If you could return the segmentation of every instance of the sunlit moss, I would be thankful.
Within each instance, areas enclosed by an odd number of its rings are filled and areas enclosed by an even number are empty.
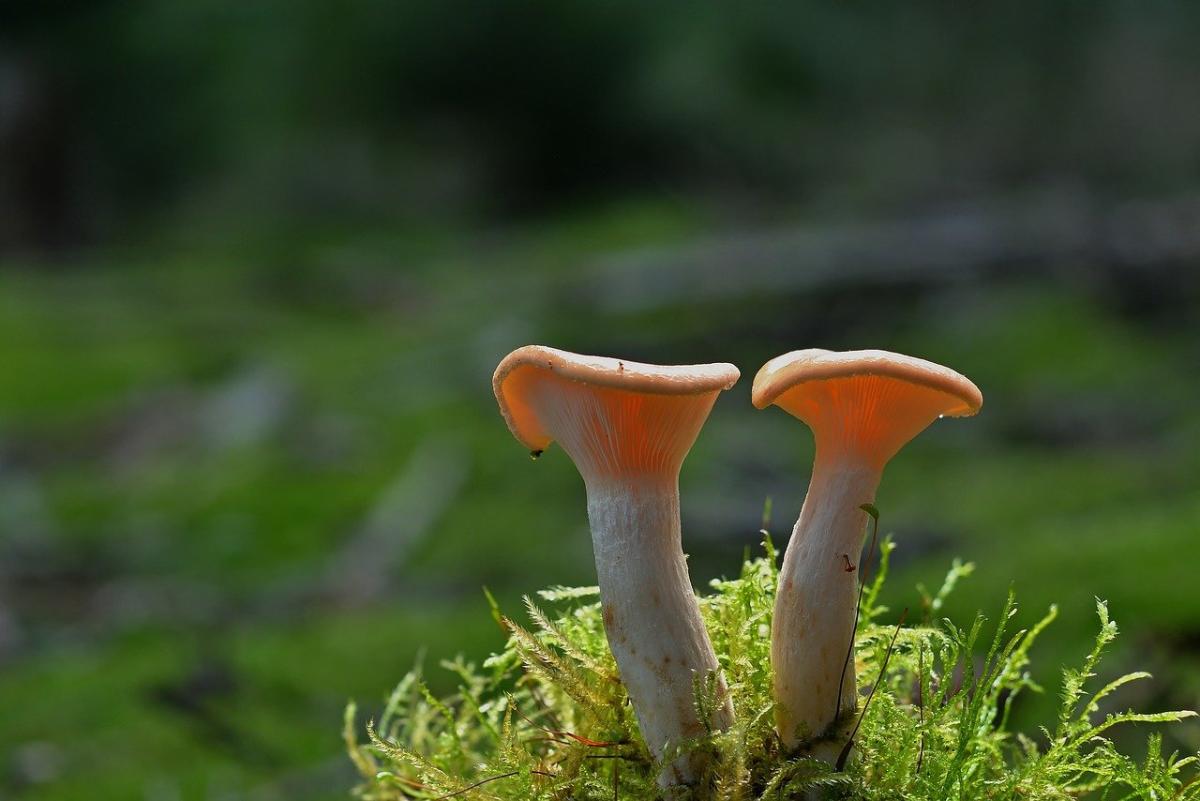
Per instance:
[[[746,561],[737,580],[715,580],[701,607],[738,710],[738,723],[726,732],[711,732],[683,747],[712,752],[710,776],[687,797],[725,800],[827,798],[862,799],[1054,799],[1079,798],[1200,799],[1200,783],[1192,781],[1198,756],[1163,755],[1160,735],[1152,734],[1142,762],[1119,752],[1105,733],[1120,723],[1170,723],[1195,715],[1189,711],[1099,715],[1103,702],[1115,689],[1149,675],[1131,672],[1097,689],[1091,686],[1101,654],[1118,633],[1104,603],[1096,604],[1102,628],[1081,667],[1063,669],[1059,711],[1054,728],[1029,733],[1010,730],[1008,716],[1015,698],[1027,691],[1041,692],[1028,673],[1030,648],[1058,613],[1053,608],[1029,629],[1011,630],[1016,607],[1011,595],[995,623],[978,614],[965,628],[938,618],[945,597],[972,567],[956,563],[939,593],[925,593],[913,626],[880,623],[889,611],[877,604],[892,544],[884,542],[881,569],[865,593],[857,641],[860,677],[878,686],[857,731],[854,753],[842,772],[816,760],[784,753],[772,727],[769,633],[777,571],[769,539],[763,556]],[[441,700],[427,691],[420,668],[407,675],[392,693],[379,720],[368,725],[368,742],[360,742],[354,704],[346,710],[345,737],[349,753],[364,779],[355,792],[363,799],[447,798],[532,799],[655,799],[657,766],[648,757],[606,644],[595,588],[556,588],[539,593],[551,614],[527,598],[528,629],[493,611],[509,635],[505,648],[478,667],[458,660],[441,665],[459,678],[459,692]],[[697,687],[697,705],[712,704],[707,688]]]

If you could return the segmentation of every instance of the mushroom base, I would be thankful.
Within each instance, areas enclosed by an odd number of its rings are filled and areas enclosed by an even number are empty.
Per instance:
[[[645,743],[656,759],[662,759],[669,749],[712,728],[724,729],[733,723],[733,709],[712,647],[703,624],[682,551],[677,482],[673,479],[663,480],[587,482],[588,506],[606,636],[634,708]],[[695,782],[702,770],[700,754],[693,753],[676,758],[664,766],[658,782],[664,787]],[[706,723],[700,720],[696,709],[694,682],[715,674],[726,700]]]

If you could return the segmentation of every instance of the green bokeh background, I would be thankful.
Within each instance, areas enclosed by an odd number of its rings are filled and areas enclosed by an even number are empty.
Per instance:
[[[1200,80],[1200,10],[1190,4],[1015,2],[988,9],[829,4],[727,8],[678,4],[110,1],[6,5],[0,16],[0,798],[23,799],[321,799],[346,797],[354,776],[339,750],[341,709],[353,697],[368,715],[420,653],[430,666],[458,652],[479,659],[501,642],[480,589],[486,584],[509,610],[536,587],[593,581],[581,481],[558,449],[533,463],[506,431],[491,397],[490,372],[508,350],[529,342],[663,363],[734,361],[745,377],[721,398],[681,474],[685,542],[695,583],[736,572],[743,549],[756,546],[766,497],[777,542],[783,542],[802,501],[812,453],[807,431],[777,410],[753,411],[748,381],[765,359],[796,347],[883,347],[947,363],[975,379],[987,399],[980,417],[936,423],[889,465],[877,502],[899,545],[887,599],[894,609],[917,603],[916,583],[935,585],[955,555],[980,564],[952,599],[951,615],[998,610],[1011,585],[1029,622],[1054,601],[1062,615],[1039,649],[1047,696],[1017,710],[1036,724],[1054,698],[1056,664],[1080,657],[1095,629],[1093,597],[1105,597],[1125,633],[1107,671],[1150,668],[1157,679],[1114,700],[1152,709],[1200,707]],[[1200,748],[1200,729],[1178,726],[1173,747]],[[452,690],[452,678],[430,671],[435,689]]]

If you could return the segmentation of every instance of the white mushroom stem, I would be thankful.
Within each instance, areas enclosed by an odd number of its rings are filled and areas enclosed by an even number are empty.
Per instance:
[[[826,458],[819,449],[808,492],[784,558],[773,619],[772,650],[777,728],[788,748],[831,735],[834,724],[856,711],[856,686],[852,645],[861,552],[868,517],[859,507],[874,501],[882,470],[846,454]],[[813,750],[814,755],[832,762],[839,752],[841,743]]]
[[[650,476],[627,481],[608,478],[587,481],[588,509],[607,639],[632,702],[644,738],[651,752],[660,759],[669,747],[703,734],[706,728],[696,711],[694,682],[719,673],[717,661],[703,625],[682,552],[677,481],[674,476]],[[658,782],[663,786],[693,783],[700,765],[694,757],[681,756],[665,766]],[[733,708],[727,694],[724,703],[716,709],[707,727],[724,729],[733,723]]]

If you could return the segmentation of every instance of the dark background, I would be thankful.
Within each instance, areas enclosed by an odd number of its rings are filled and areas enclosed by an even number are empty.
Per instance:
[[[94,1],[4,4],[0,22],[0,797],[20,799],[320,799],[344,797],[354,778],[338,749],[342,706],[354,696],[368,717],[423,648],[435,690],[454,688],[436,663],[460,651],[477,660],[501,642],[479,588],[486,583],[514,613],[523,591],[593,580],[581,481],[558,449],[534,464],[504,428],[491,397],[490,372],[505,352],[528,342],[662,363],[735,361],[744,379],[721,399],[682,472],[685,542],[696,584],[736,571],[743,549],[758,542],[764,498],[773,497],[772,529],[782,543],[802,502],[812,449],[807,431],[780,411],[751,409],[748,380],[767,358],[798,347],[879,347],[931,358],[973,377],[987,398],[978,419],[938,422],[892,462],[878,496],[884,526],[899,542],[889,603],[915,606],[917,581],[935,587],[954,555],[979,563],[946,612],[997,611],[1012,585],[1029,623],[1055,600],[1062,608],[1034,669],[1047,694],[1018,706],[1024,725],[1043,720],[1058,688],[1057,665],[1081,658],[1095,629],[1093,597],[1107,598],[1125,633],[1104,674],[1146,667],[1157,677],[1113,700],[1118,706],[1197,708],[1200,696],[1200,6],[1193,3],[769,4],[737,9],[687,3]],[[1200,729],[1178,726],[1170,746],[1195,751]]]

